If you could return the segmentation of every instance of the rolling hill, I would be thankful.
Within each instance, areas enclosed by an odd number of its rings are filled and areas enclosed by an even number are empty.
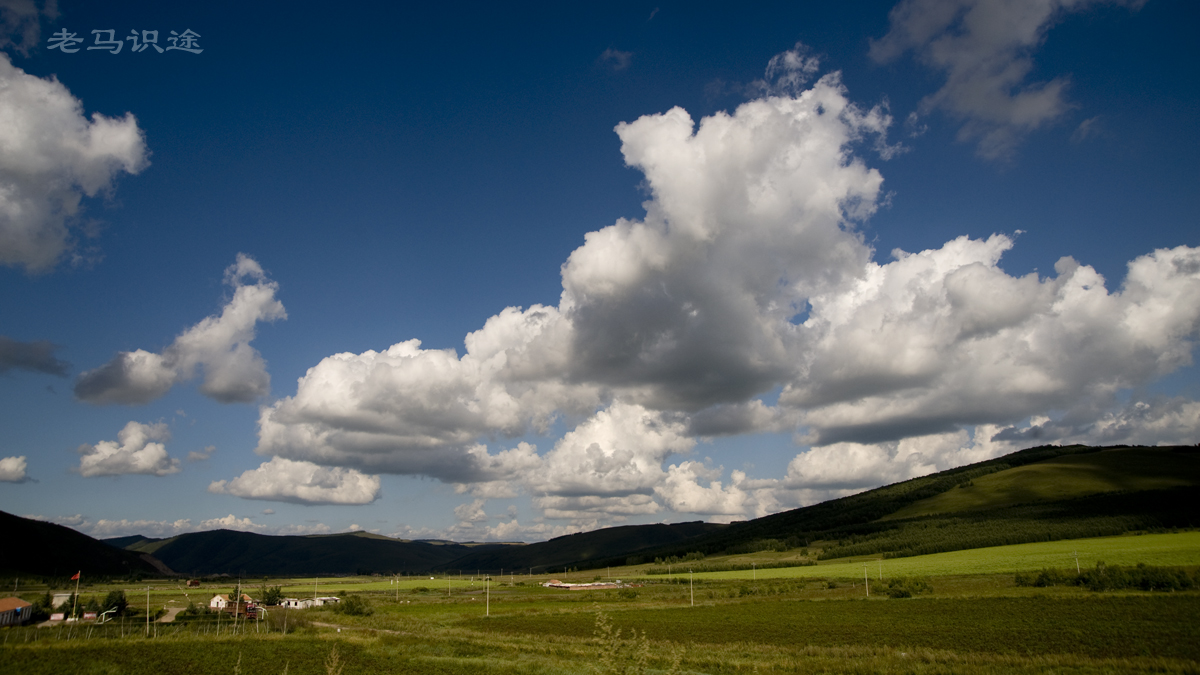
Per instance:
[[[121,550],[64,526],[20,517],[0,511],[0,528],[5,544],[5,555],[0,556],[0,575],[28,575],[48,577],[68,577],[79,571],[86,575],[112,576],[159,575],[171,572],[153,557],[139,552]]]
[[[167,539],[128,537],[110,540],[114,545],[124,543],[129,551],[152,554],[175,570],[195,575],[285,575],[379,573],[422,573],[431,570],[544,568],[607,555],[625,554],[669,542],[681,542],[725,526],[694,522],[668,525],[625,526],[566,536],[535,544],[468,544],[440,541],[408,541],[362,532],[327,535],[291,536],[272,536],[224,530],[183,534]]]
[[[472,547],[463,544],[407,541],[363,533],[303,536],[273,536],[225,530],[183,534],[163,540],[143,539],[128,546],[131,551],[151,553],[175,570],[194,575],[228,574],[248,576],[377,573],[415,573],[438,567],[471,551]],[[503,548],[505,544],[490,544],[486,548]]]
[[[710,554],[750,550],[768,539],[818,545],[822,559],[862,555],[906,556],[999,545],[1118,534],[1131,531],[1200,526],[1200,448],[1195,446],[1098,448],[1083,446],[1042,446],[810,506],[741,523],[680,545],[659,547],[646,555],[679,556],[694,551]],[[585,562],[593,568],[611,563],[611,559]]]
[[[479,549],[447,564],[446,569],[518,570],[531,569],[536,572],[569,565],[579,561],[618,557],[623,561],[625,556],[669,544],[683,544],[700,536],[722,530],[728,526],[696,521],[682,523],[621,526],[558,537],[545,542],[501,549]]]

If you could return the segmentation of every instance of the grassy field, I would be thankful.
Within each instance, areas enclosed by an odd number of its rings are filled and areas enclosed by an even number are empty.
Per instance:
[[[841,559],[821,563],[815,566],[722,572],[699,573],[694,577],[716,579],[833,577],[851,579],[862,579],[864,563],[872,579],[878,577],[881,568],[884,576],[926,576],[1011,573],[1051,567],[1060,568],[1075,567],[1075,552],[1082,567],[1089,567],[1100,561],[1113,565],[1134,565],[1140,562],[1154,561],[1157,565],[1200,566],[1200,531],[1167,534],[1150,534],[1035,543],[967,550],[904,558],[882,560],[878,557]],[[758,560],[773,560],[768,554],[758,554]],[[738,560],[750,560],[756,556],[737,556]],[[686,564],[677,566],[686,574]]]
[[[227,621],[218,636],[214,623],[159,624],[149,640],[137,620],[100,627],[82,624],[0,630],[0,671],[18,673],[227,674],[382,673],[595,674],[671,673],[997,673],[1200,673],[1200,591],[1096,593],[1076,586],[1016,587],[1011,572],[1073,567],[1076,550],[1085,569],[1100,558],[1111,564],[1200,565],[1200,532],[1184,532],[1012,546],[884,561],[882,584],[877,560],[868,565],[872,595],[866,598],[860,562],[756,571],[698,574],[693,578],[638,577],[639,568],[617,568],[555,576],[582,582],[610,575],[642,585],[618,590],[576,592],[541,587],[545,577],[498,576],[486,593],[479,579],[353,577],[323,580],[299,578],[269,580],[294,596],[323,595],[357,594],[368,599],[370,615],[351,616],[325,608],[293,612],[292,633],[285,635],[264,623],[243,623],[235,634]],[[178,581],[150,584],[151,609],[231,590],[231,582],[186,591]],[[891,599],[881,593],[886,582],[901,574],[925,578],[929,588],[912,599]],[[126,588],[132,606],[145,603],[145,585]],[[121,586],[97,586],[84,590],[84,598]],[[243,581],[254,596],[262,579]],[[751,554],[761,560],[787,554]]]

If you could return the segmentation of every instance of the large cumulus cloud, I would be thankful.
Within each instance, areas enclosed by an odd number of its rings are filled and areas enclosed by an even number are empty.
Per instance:
[[[675,512],[726,520],[762,514],[1018,450],[1017,436],[1043,423],[1038,415],[1071,422],[1073,433],[1144,438],[1137,429],[1159,429],[1156,439],[1180,438],[1199,429],[1190,402],[1160,404],[1151,412],[1113,413],[1119,393],[1188,365],[1200,323],[1200,250],[1183,247],[1149,253],[1132,261],[1125,281],[1111,291],[1094,269],[1064,257],[1053,276],[1010,275],[1000,265],[1012,237],[960,238],[919,254],[897,251],[883,264],[855,228],[882,203],[882,176],[860,157],[859,148],[886,148],[887,114],[852,105],[836,73],[799,89],[816,64],[798,47],[762,87],[763,97],[696,122],[679,107],[617,126],[625,161],[646,175],[645,215],[590,232],[562,266],[562,292],[557,306],[507,307],[465,338],[465,351],[423,349],[414,338],[379,351],[328,356],[301,377],[295,394],[260,409],[258,454],[364,471],[424,475],[451,482],[472,499],[461,506],[460,526],[481,529],[487,500],[526,493],[543,518],[570,520],[574,526]],[[701,438],[763,432],[793,433],[803,446],[783,477],[753,477],[688,456]],[[504,450],[505,439],[560,426],[567,431],[541,451],[526,440]]]
[[[301,379],[296,394],[262,410],[259,453],[459,480],[488,474],[467,451],[484,434],[518,435],[530,429],[542,430],[559,415],[585,416],[618,400],[655,409],[699,410],[720,402],[736,402],[788,380],[804,340],[790,319],[804,307],[806,296],[835,288],[858,274],[871,254],[851,225],[874,210],[882,178],[849,151],[853,142],[884,130],[887,120],[878,110],[865,112],[850,104],[836,75],[828,75],[802,94],[761,99],[696,123],[680,108],[617,126],[627,163],[644,171],[652,195],[643,220],[624,220],[589,235],[562,267],[563,291],[558,307],[507,308],[465,339],[466,353],[421,349],[419,341],[400,342],[384,351],[334,355],[323,360]]]
[[[84,116],[82,104],[58,80],[37,78],[12,65],[7,54],[0,53],[0,152],[0,264],[22,268],[31,273],[46,272],[77,245],[72,230],[78,223],[83,198],[111,190],[115,179],[122,173],[137,174],[148,165],[146,148],[142,132],[132,114],[113,119],[95,112],[90,120]]]
[[[780,397],[781,406],[799,409],[811,442],[822,444],[844,441],[873,442],[950,431],[961,425],[1016,422],[1035,413],[1108,402],[1117,390],[1141,385],[1189,363],[1200,320],[1200,250],[1184,247],[1157,251],[1133,260],[1121,289],[1110,293],[1096,270],[1065,257],[1056,264],[1057,277],[1010,276],[998,267],[1001,254],[1013,245],[1009,238],[997,235],[985,241],[960,238],[938,249],[911,255],[898,251],[892,263],[868,265],[862,278],[833,294],[814,297],[805,327],[820,336],[806,356],[803,375],[789,383]]]
[[[161,354],[140,349],[130,352],[121,352],[109,363],[81,374],[74,388],[75,395],[82,400],[98,404],[143,404],[161,397],[175,384],[193,378],[198,368],[203,370],[202,393],[222,403],[249,402],[269,392],[270,380],[263,357],[249,343],[254,339],[258,322],[286,319],[284,307],[276,297],[279,284],[267,278],[260,265],[251,257],[239,253],[236,262],[225,271],[225,282],[235,290],[219,316],[208,317],[178,336]]]

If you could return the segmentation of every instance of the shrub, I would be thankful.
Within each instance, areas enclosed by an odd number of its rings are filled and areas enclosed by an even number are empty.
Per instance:
[[[103,606],[104,610],[112,609],[116,609],[115,614],[118,616],[125,615],[128,605],[124,590],[113,590],[108,593],[104,601]]]
[[[599,653],[592,667],[596,675],[643,675],[647,670],[650,653],[650,647],[644,631],[639,635],[636,629],[632,630],[629,639],[622,639],[622,629],[613,630],[610,620],[603,612],[597,612],[593,636],[599,647]]]
[[[309,614],[306,610],[273,609],[266,613],[266,622],[271,630],[286,633],[293,633],[298,631],[309,632],[314,631]]]
[[[344,597],[340,602],[333,606],[333,610],[337,613],[352,616],[370,616],[374,611],[369,602],[366,598],[360,595],[349,595]]]
[[[932,591],[932,588],[928,581],[923,579],[913,579],[905,577],[898,577],[900,578],[891,579],[886,582],[884,590],[885,594],[892,598],[910,598],[918,594]]]

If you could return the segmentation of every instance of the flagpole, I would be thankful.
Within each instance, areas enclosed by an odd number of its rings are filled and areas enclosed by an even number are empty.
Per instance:
[[[75,575],[75,579],[77,582],[77,587],[73,602],[72,616],[75,616],[78,599],[78,594],[81,574],[81,570]]]

